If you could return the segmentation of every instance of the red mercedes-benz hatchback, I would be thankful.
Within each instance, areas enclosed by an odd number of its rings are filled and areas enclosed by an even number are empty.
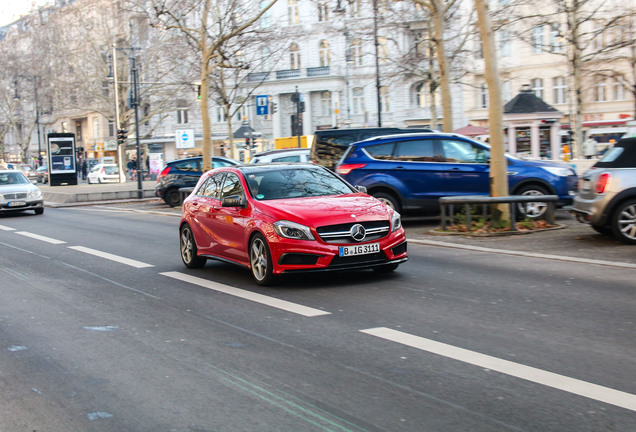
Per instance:
[[[190,268],[203,267],[207,259],[216,259],[240,265],[250,269],[256,282],[261,285],[270,284],[277,275],[294,272],[363,269],[371,268],[380,272],[391,272],[407,259],[407,244],[399,213],[372,197],[356,189],[331,171],[313,164],[256,164],[213,169],[203,175],[188,198],[184,201],[180,228],[180,250],[184,264]]]

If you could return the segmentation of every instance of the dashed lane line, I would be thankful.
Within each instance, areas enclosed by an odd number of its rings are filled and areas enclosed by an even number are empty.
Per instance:
[[[332,314],[329,312],[312,308],[286,301],[240,289],[201,278],[178,272],[165,272],[160,274],[174,279],[179,280],[206,288],[216,291],[262,304],[304,316],[309,317],[313,317]]]
[[[14,233],[20,235],[27,237],[46,242],[52,244],[64,244],[67,242],[48,237],[28,232],[22,231],[18,231]]]
[[[0,225],[0,230],[5,231],[15,231],[15,228],[10,227],[2,225]]]
[[[636,395],[624,392],[576,379],[487,355],[424,338],[383,327],[359,330],[367,334],[442,356],[505,374],[539,384],[609,404],[636,412]]]
[[[81,246],[69,246],[69,250],[70,249],[85,253],[106,259],[133,267],[138,268],[142,268],[155,267],[151,264],[149,264],[139,261],[123,257],[105,252]]]

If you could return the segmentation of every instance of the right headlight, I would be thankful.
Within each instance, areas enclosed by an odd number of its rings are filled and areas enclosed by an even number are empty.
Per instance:
[[[286,238],[302,240],[315,240],[314,236],[313,236],[309,227],[293,222],[285,220],[281,220],[279,221],[275,221],[273,225],[276,232],[279,236]]]

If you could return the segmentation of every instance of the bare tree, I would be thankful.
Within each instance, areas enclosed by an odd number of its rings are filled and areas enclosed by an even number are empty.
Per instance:
[[[249,5],[249,2],[234,0],[213,1],[209,0],[192,1],[188,0],[151,0],[153,15],[158,21],[158,25],[168,30],[175,30],[186,36],[191,44],[197,47],[200,62],[201,104],[201,112],[203,128],[203,170],[211,169],[211,159],[213,152],[209,111],[209,93],[211,72],[219,68],[233,68],[231,62],[225,55],[223,48],[236,38],[239,37],[278,1],[272,0],[256,14],[250,14],[245,6]]]

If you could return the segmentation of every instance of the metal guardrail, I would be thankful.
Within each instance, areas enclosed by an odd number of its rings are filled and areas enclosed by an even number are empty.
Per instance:
[[[194,189],[194,187],[181,187],[183,188],[179,188],[179,191],[181,199],[181,203],[189,196]]]
[[[510,227],[512,231],[516,231],[517,205],[524,203],[545,202],[547,205],[546,211],[541,217],[550,224],[554,224],[554,215],[558,196],[554,195],[513,195],[504,197],[476,196],[466,196],[444,197],[439,199],[441,211],[441,225],[442,230],[446,230],[449,220],[451,223],[455,215],[455,205],[463,206],[466,214],[466,225],[468,232],[470,232],[472,223],[471,218],[471,207],[474,205],[481,205],[483,218],[486,219],[488,212],[488,207],[493,204],[508,204],[510,209]]]

